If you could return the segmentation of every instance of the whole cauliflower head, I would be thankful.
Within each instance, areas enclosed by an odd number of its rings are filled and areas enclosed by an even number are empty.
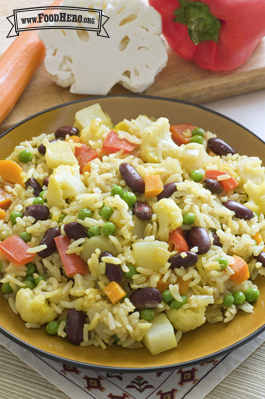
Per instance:
[[[102,29],[98,36],[97,32],[82,30],[74,30],[75,26],[89,27],[87,23],[71,23],[72,29],[40,29],[39,36],[46,48],[45,66],[48,72],[56,83],[64,87],[70,87],[72,93],[106,95],[116,83],[120,83],[126,88],[134,92],[142,92],[153,83],[156,75],[166,65],[168,57],[164,42],[160,35],[162,31],[160,14],[152,7],[147,5],[141,0],[130,1],[126,0],[84,0],[77,5],[75,0],[63,0],[62,6],[91,8],[102,10],[108,21],[102,20]],[[78,15],[82,14],[83,18],[95,18],[95,13],[90,13],[86,11],[78,11]],[[52,26],[54,22],[46,22],[43,26]],[[61,23],[56,22],[56,26]]]
[[[34,323],[42,325],[51,322],[58,316],[54,310],[48,303],[44,296],[40,294],[36,295],[31,289],[25,289],[21,288],[17,293],[16,298],[16,308],[20,315],[22,319],[26,322],[30,323]]]
[[[174,230],[182,225],[183,219],[181,209],[175,204],[174,200],[168,198],[164,198],[154,204],[152,208],[155,213],[157,213],[158,217],[159,224],[158,235],[161,240],[167,242],[169,237],[169,232]]]
[[[202,305],[201,307],[189,309],[184,309],[180,308],[176,309],[170,309],[166,311],[167,316],[170,321],[175,329],[183,332],[187,332],[195,329],[205,323],[206,319],[205,315],[206,307]]]

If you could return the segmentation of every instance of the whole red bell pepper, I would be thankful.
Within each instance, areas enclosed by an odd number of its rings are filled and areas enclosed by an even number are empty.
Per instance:
[[[244,63],[250,56],[260,41],[265,35],[265,0],[259,0],[153,0],[149,0],[149,4],[155,8],[162,16],[162,28],[163,34],[169,45],[179,56],[187,60],[192,60],[202,68],[216,71],[221,70],[230,70],[238,67]]]

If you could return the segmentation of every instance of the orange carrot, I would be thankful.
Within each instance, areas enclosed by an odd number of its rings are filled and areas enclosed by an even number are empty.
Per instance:
[[[1,57],[0,60],[0,80],[1,84],[0,99],[0,123],[6,118],[13,108],[28,84],[37,67],[41,64],[45,57],[45,47],[38,37],[38,32],[37,30],[21,32],[20,34],[12,43]],[[59,6],[62,2],[62,0],[57,0],[52,3],[52,6]]]
[[[0,220],[3,220],[6,216],[6,212],[2,209],[0,207]]]
[[[256,233],[256,235],[251,238],[255,240],[257,244],[259,244],[263,241],[262,237],[260,233]]]
[[[163,282],[162,278],[157,282],[157,286],[156,288],[161,292],[162,292],[168,289],[169,285],[169,282]]]
[[[249,278],[249,269],[247,263],[240,257],[236,255],[233,255],[233,257],[235,261],[233,265],[230,265],[230,266],[234,272],[235,273],[230,276],[230,279],[236,283],[237,285],[240,284],[245,281]]]
[[[26,243],[18,236],[17,235],[13,235],[0,243],[0,252],[3,257],[15,265],[19,266],[24,265],[30,262],[35,258],[36,254],[37,253],[31,254],[26,251],[31,247]]]
[[[23,170],[16,162],[9,160],[0,160],[0,176],[5,180],[12,183],[17,183],[24,187],[25,187],[25,184],[22,179],[21,174]]]
[[[177,278],[177,282],[179,285],[179,291],[180,295],[186,295],[189,289],[189,284],[191,280],[190,279],[188,280],[183,280],[179,275]]]
[[[126,297],[126,293],[123,289],[117,282],[113,281],[106,286],[105,285],[104,291],[105,293],[111,301],[114,304],[118,303],[125,295]]]
[[[148,199],[149,199],[158,195],[163,191],[163,184],[159,175],[146,175],[145,178],[145,198]]]
[[[4,209],[9,207],[12,202],[11,197],[12,199],[13,195],[8,193],[5,189],[0,187],[0,208],[4,208]]]
[[[91,168],[91,162],[93,161],[88,162],[84,167],[83,170],[83,174],[86,172],[90,172]]]

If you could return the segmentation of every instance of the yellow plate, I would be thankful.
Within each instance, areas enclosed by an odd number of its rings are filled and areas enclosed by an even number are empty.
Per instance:
[[[154,356],[149,353],[145,348],[136,350],[124,349],[116,345],[111,346],[104,350],[97,347],[84,347],[74,346],[65,339],[47,335],[44,327],[40,329],[27,329],[20,317],[14,314],[10,308],[7,301],[0,294],[0,332],[26,348],[54,360],[77,366],[99,370],[127,372],[140,371],[153,371],[164,370],[188,366],[222,355],[246,343],[264,330],[264,320],[265,278],[258,278],[256,282],[260,291],[260,297],[254,305],[254,312],[249,314],[239,311],[235,319],[227,324],[221,323],[205,324],[194,331],[184,334],[177,348]],[[259,156],[265,164],[265,145],[260,139],[242,126],[223,116],[199,106],[167,99],[141,96],[116,96],[112,97],[102,97],[65,104],[40,113],[22,122],[2,135],[0,143],[0,159],[5,159],[13,150],[18,143],[44,132],[49,133],[53,132],[60,126],[73,124],[75,114],[78,110],[98,102],[104,111],[110,115],[114,123],[127,119],[135,118],[140,114],[150,116],[168,118],[171,124],[178,123],[191,123],[217,134],[236,150],[240,155]]]

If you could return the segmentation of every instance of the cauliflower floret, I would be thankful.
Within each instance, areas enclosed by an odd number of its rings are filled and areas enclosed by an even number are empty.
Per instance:
[[[249,197],[249,201],[244,205],[248,207],[254,212],[258,213],[265,213],[265,182],[259,185],[254,184],[250,179],[247,183],[245,183],[243,187]]]
[[[164,198],[159,201],[152,206],[153,210],[158,216],[159,225],[158,234],[159,238],[163,241],[167,242],[169,237],[169,232],[174,230],[182,225],[183,219],[181,211],[179,207],[175,203],[172,199]]]
[[[175,309],[170,309],[166,311],[167,316],[175,329],[183,332],[187,332],[195,329],[200,326],[206,322],[205,311],[206,313],[206,306],[201,306],[201,307],[189,309],[181,309],[183,308]]]
[[[40,294],[37,295],[33,293],[33,291],[29,289],[25,289],[21,288],[17,293],[16,298],[16,308],[20,315],[22,319],[26,322],[30,323],[34,323],[42,325],[51,322],[58,316],[54,310],[48,303],[44,296]]]
[[[92,288],[88,288],[86,291],[85,295],[82,297],[77,299],[75,303],[75,309],[79,311],[81,310],[84,312],[88,312],[93,306],[101,297],[101,291],[98,289]]]
[[[205,150],[203,145],[196,143],[189,143],[182,147],[184,149],[182,157],[182,168],[186,169],[186,171],[190,174],[192,170],[203,168],[212,164],[213,162],[214,157],[209,156]]]
[[[143,130],[141,140],[141,145],[140,149],[141,153],[141,158],[144,162],[148,162],[159,163],[164,159],[168,157],[174,158],[181,159],[183,150],[182,148],[175,144],[171,137],[170,126],[169,122],[167,118],[159,118],[156,122],[152,123],[152,125]]]
[[[79,170],[79,166],[77,165],[72,166],[66,165],[61,165],[56,168],[53,173],[49,179],[49,183],[46,198],[50,207],[56,206],[56,207],[60,208],[64,206],[64,200],[68,198],[76,198],[77,195],[85,193],[86,189],[85,185],[81,182]]]
[[[87,279],[83,276],[77,273],[73,275],[74,280],[74,284],[72,288],[70,289],[70,293],[71,295],[76,297],[80,297],[84,296],[86,291],[88,288],[92,288],[94,287],[94,283],[91,279]]]

